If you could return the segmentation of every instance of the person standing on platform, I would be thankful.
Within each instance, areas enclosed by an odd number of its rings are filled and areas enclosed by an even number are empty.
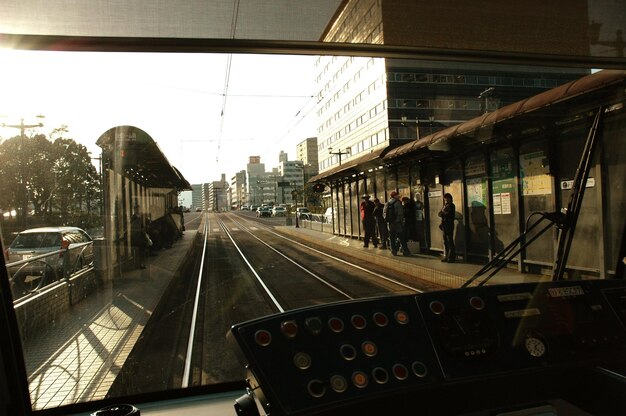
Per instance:
[[[404,212],[405,226],[404,228],[405,232],[405,237],[407,241],[418,241],[417,235],[416,220],[416,208],[415,203],[412,198],[406,197],[402,197],[402,203]]]
[[[455,211],[455,206],[452,195],[449,193],[444,194],[444,204],[438,215],[441,219],[440,229],[443,231],[444,251],[444,258],[440,261],[445,262],[454,263],[456,260],[454,237],[454,224],[456,212]]]
[[[378,246],[378,240],[376,236],[375,231],[376,224],[373,212],[375,207],[374,202],[370,201],[370,195],[366,194],[362,196],[362,201],[360,205],[360,213],[364,231],[364,242],[363,247],[367,248],[371,239],[372,242],[375,248]]]
[[[391,199],[385,204],[384,213],[385,220],[388,226],[390,242],[390,247],[393,255],[396,256],[400,247],[401,247],[404,256],[411,256],[407,245],[407,241],[404,235],[404,217],[402,204],[397,191],[393,191],[390,193]]]
[[[385,221],[383,213],[384,210],[384,206],[377,197],[373,200],[375,207],[373,212],[376,224],[376,228],[378,233],[378,237],[381,244],[380,249],[387,249],[387,244],[389,236],[387,225]]]

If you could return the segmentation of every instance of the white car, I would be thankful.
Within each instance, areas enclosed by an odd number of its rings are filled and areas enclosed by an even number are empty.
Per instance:
[[[298,207],[296,210],[296,215],[301,219],[308,219],[310,216],[310,211],[308,208],[304,207]]]
[[[272,210],[272,215],[273,217],[277,217],[282,216],[282,217],[286,216],[286,212],[287,212],[285,207],[277,206],[275,206]]]

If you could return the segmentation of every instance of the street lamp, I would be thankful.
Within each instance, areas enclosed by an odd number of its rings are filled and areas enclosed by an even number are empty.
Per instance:
[[[341,161],[342,155],[347,155],[351,153],[350,148],[347,148],[343,151],[340,149],[335,152],[332,151],[333,148],[331,147],[328,148],[330,156],[331,155],[338,155],[339,165],[341,165]]]
[[[488,111],[488,104],[489,96],[490,98],[495,90],[495,88],[493,87],[489,87],[480,93],[477,98],[480,99],[484,98],[485,100],[485,113],[489,112]]]

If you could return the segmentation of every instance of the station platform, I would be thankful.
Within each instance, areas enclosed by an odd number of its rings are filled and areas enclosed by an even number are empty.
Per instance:
[[[441,262],[441,257],[428,254],[422,254],[417,250],[409,256],[404,256],[400,254],[394,257],[389,249],[385,250],[376,248],[371,244],[365,249],[361,240],[333,235],[326,232],[312,230],[305,227],[286,226],[282,227],[276,227],[276,231],[315,247],[328,249],[354,259],[373,263],[395,272],[402,273],[420,280],[424,280],[445,288],[457,288],[462,286],[484,266],[458,261],[454,263]],[[543,281],[550,280],[552,276],[525,273],[509,268],[504,268],[491,278],[487,284],[502,284]],[[415,247],[420,248],[415,244],[409,243],[409,248]],[[481,282],[478,279],[475,283]]]

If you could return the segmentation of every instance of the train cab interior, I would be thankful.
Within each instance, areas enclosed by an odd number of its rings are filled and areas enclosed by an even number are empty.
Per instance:
[[[465,172],[458,181],[467,208],[481,191],[490,202],[489,220],[492,224],[519,208],[519,228],[485,237],[491,246],[480,252],[480,273],[467,271],[463,283],[417,293],[392,292],[342,301],[311,301],[306,306],[234,319],[218,339],[234,356],[227,378],[203,378],[201,383],[115,390],[116,384],[100,397],[39,405],[31,373],[37,364],[27,362],[32,353],[24,345],[25,323],[40,317],[17,311],[13,272],[5,255],[0,266],[0,416],[107,415],[306,416],[318,415],[575,416],[626,414],[626,138],[626,63],[623,31],[626,25],[626,4],[620,1],[582,0],[477,1],[367,0],[221,0],[112,2],[104,0],[7,0],[0,5],[0,85],[26,96],[8,101],[0,90],[0,164],[7,165],[12,157],[8,146],[18,129],[22,139],[38,126],[17,118],[39,113],[38,99],[64,111],[62,98],[36,95],[48,83],[74,82],[61,76],[72,54],[92,63],[68,90],[115,84],[115,98],[105,108],[88,102],[81,105],[93,109],[90,120],[104,133],[98,142],[111,145],[94,159],[100,173],[108,169],[119,176],[103,176],[102,188],[144,180],[151,172],[132,167],[146,157],[155,162],[151,195],[141,202],[157,201],[151,212],[166,211],[179,192],[192,189],[185,162],[169,163],[186,146],[200,158],[194,164],[208,169],[217,156],[196,147],[201,136],[176,137],[184,125],[204,129],[203,114],[217,114],[216,132],[227,129],[220,121],[238,98],[264,98],[232,90],[228,96],[229,76],[239,70],[233,57],[312,57],[312,62],[332,62],[333,57],[394,62],[381,80],[385,84],[393,72],[404,85],[425,85],[421,91],[431,96],[424,114],[419,100],[401,99],[404,87],[395,87],[396,101],[385,100],[390,120],[385,146],[356,145],[351,152],[318,144],[319,153],[340,155],[311,177],[330,189],[328,210],[343,216],[329,233],[357,241],[363,236],[350,230],[349,200],[359,200],[344,169],[354,176],[365,173],[374,156],[387,173],[412,163],[438,172],[427,178],[434,192],[423,196],[441,199],[441,190],[454,189],[445,179],[446,151],[461,155]],[[574,174],[565,179],[534,156],[554,190],[544,197],[560,209],[548,213],[537,197],[546,179],[532,183],[530,168],[518,178],[519,194],[526,197],[525,211],[502,189],[495,204],[493,182],[498,182],[497,171],[477,185],[463,149],[481,143],[497,147],[514,137],[517,153],[526,134],[552,138],[576,136],[575,150],[557,140],[548,143],[552,166],[570,166]],[[115,147],[115,126],[126,125],[134,108],[151,105],[183,108],[190,117],[172,117],[167,133],[177,145],[164,146],[156,136],[144,139],[151,151],[129,154]],[[531,265],[545,276],[538,281],[489,280],[504,268],[524,273],[521,257],[539,236],[522,227],[530,215],[539,215],[552,239],[539,250],[554,250],[554,259]],[[181,81],[195,76],[218,77],[211,72],[201,74],[199,58],[220,56],[227,75],[219,71],[222,90],[207,92],[198,84],[191,93],[217,99],[217,106],[198,108],[179,98],[165,98],[155,92],[161,88],[178,92],[193,88]],[[4,251],[14,228],[12,209],[27,207],[34,194],[13,197],[26,189],[20,174],[9,178],[0,166],[0,229]],[[329,84],[313,86],[306,113],[319,116],[313,131],[323,137],[334,116],[326,111],[343,89]],[[94,253],[108,237],[125,245],[121,232],[107,221],[121,213],[123,203],[116,199],[89,214],[103,219],[104,240],[94,239]],[[469,102],[434,84],[470,83],[463,71],[485,79]],[[119,65],[142,66],[146,88],[135,91],[114,59],[130,56]],[[126,384],[152,379],[150,372],[166,370],[138,366],[124,374]],[[265,141],[270,144],[296,127],[304,116],[298,106],[291,125],[276,127]],[[521,87],[551,89],[581,79],[579,90],[544,96]],[[456,76],[430,75],[428,84],[412,73],[410,81],[398,75],[411,66]],[[461,131],[472,123],[497,126],[473,138]],[[591,254],[571,247],[591,235],[599,236]],[[5,69],[28,53],[34,56],[22,74]],[[125,139],[141,150],[143,130],[125,129]],[[215,137],[204,140],[235,153],[249,145],[246,140],[229,147]],[[245,68],[246,77],[259,85],[265,82],[253,63]],[[510,82],[508,100],[485,87]],[[399,188],[402,177],[396,173],[385,178],[385,190]],[[573,267],[584,253],[603,266]],[[223,300],[225,310],[237,310],[239,293]],[[457,114],[473,105],[475,116],[457,119]],[[274,68],[288,75],[287,61],[276,61]],[[318,80],[334,77],[317,66]],[[274,105],[253,103],[249,113]],[[351,114],[357,129],[366,116]],[[238,128],[251,123],[245,116],[235,121]],[[127,203],[129,222],[134,210],[131,199]],[[64,138],[62,126],[49,135]],[[209,214],[199,209],[198,218],[206,222]],[[431,233],[438,235],[435,210]],[[54,344],[49,354],[56,354],[64,345]],[[460,250],[473,253],[468,239]],[[598,209],[589,214],[589,198]],[[163,57],[169,66],[156,67]],[[425,184],[412,181],[410,190]],[[106,87],[92,93],[106,95]]]

